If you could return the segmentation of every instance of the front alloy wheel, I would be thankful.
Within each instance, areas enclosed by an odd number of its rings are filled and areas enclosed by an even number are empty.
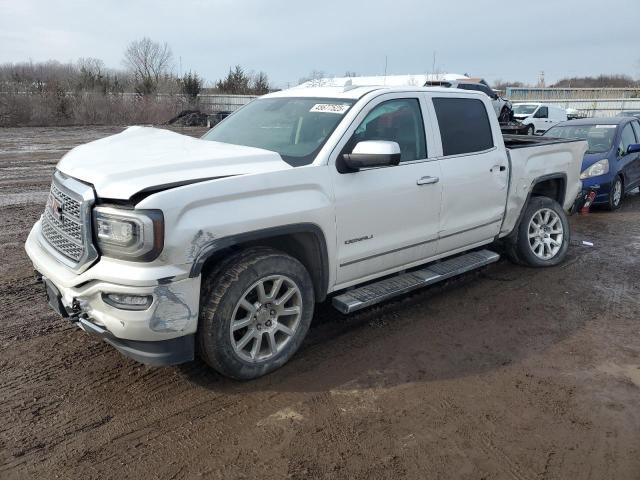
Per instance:
[[[259,280],[247,289],[235,307],[230,327],[231,343],[236,354],[247,362],[257,362],[266,361],[278,354],[284,348],[294,335],[299,325],[302,312],[302,300],[300,290],[292,279],[283,275],[274,275]]]
[[[314,310],[315,300],[314,286],[306,267],[297,259],[280,251],[265,247],[253,247],[235,253],[221,260],[203,278],[201,309],[197,335],[200,357],[208,364],[222,374],[237,379],[245,380],[260,377],[280,367],[289,360],[301,345],[310,325]]]
[[[623,186],[621,178],[617,175],[611,188],[610,197],[608,206],[610,210],[615,210],[619,208],[621,204],[621,202],[623,195]]]

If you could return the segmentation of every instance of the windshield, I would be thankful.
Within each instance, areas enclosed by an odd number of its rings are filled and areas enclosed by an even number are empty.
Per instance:
[[[586,153],[604,153],[609,151],[612,147],[614,141],[617,125],[569,125],[565,126],[555,126],[545,132],[544,136],[559,138],[588,140],[588,149]]]
[[[295,167],[311,164],[329,136],[356,100],[317,98],[268,98],[253,101],[226,119],[202,137],[206,140],[259,148],[277,152],[286,162]]]
[[[533,113],[538,107],[538,105],[524,104],[517,104],[513,106],[513,113],[516,115],[529,115]]]

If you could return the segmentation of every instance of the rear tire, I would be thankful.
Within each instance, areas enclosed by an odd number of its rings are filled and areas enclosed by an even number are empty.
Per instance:
[[[297,259],[273,249],[258,247],[242,251],[226,261],[224,266],[204,279],[198,333],[199,354],[207,364],[223,375],[240,380],[248,380],[262,376],[284,365],[299,348],[310,326],[315,304],[312,280],[306,269]]]
[[[539,196],[531,198],[525,209],[524,213],[517,228],[517,237],[515,242],[507,246],[508,257],[517,263],[533,267],[547,267],[559,264],[565,257],[568,249],[570,238],[570,228],[566,214],[560,204],[551,198]]]

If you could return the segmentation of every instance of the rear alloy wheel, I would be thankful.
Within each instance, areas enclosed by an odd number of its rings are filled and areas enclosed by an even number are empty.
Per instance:
[[[622,179],[617,175],[611,187],[609,195],[608,210],[615,210],[620,207],[623,195],[623,186]]]
[[[549,197],[531,197],[518,226],[517,235],[515,243],[508,246],[509,256],[518,263],[534,267],[543,267],[556,265],[562,261],[567,253],[570,237],[570,232],[568,220],[566,214],[559,203]]]
[[[562,246],[564,233],[562,223],[558,214],[554,211],[548,208],[544,208],[537,211],[531,219],[529,223],[527,236],[531,250],[537,257],[543,260],[548,260],[553,258],[558,253]]]

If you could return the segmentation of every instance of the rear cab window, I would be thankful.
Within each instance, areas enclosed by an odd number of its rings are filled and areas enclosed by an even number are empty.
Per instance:
[[[432,100],[438,121],[444,156],[459,155],[485,151],[494,147],[493,132],[485,105],[481,100],[473,98],[435,97]]]

